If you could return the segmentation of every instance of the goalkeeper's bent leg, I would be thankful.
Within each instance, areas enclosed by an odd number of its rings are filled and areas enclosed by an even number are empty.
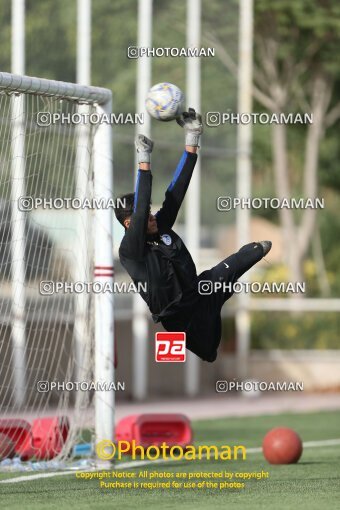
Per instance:
[[[270,250],[271,243],[262,241],[250,243],[244,246],[237,252],[231,255],[209,270],[202,272],[198,278],[199,282],[203,280],[212,282],[211,288],[212,292],[208,295],[201,295],[201,299],[209,300],[209,307],[212,311],[219,312],[224,304],[233,294],[233,285],[242,275],[262,259],[265,254]],[[215,284],[217,282],[221,284],[217,290]]]

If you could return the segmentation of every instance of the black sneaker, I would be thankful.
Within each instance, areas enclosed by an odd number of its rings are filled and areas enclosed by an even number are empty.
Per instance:
[[[267,240],[263,241],[258,242],[260,243],[263,248],[263,257],[266,256],[269,251],[270,251],[272,246],[272,242]]]

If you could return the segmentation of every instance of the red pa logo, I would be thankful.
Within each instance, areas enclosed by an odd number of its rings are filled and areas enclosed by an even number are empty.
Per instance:
[[[186,332],[157,332],[155,335],[155,358],[156,362],[186,362]]]

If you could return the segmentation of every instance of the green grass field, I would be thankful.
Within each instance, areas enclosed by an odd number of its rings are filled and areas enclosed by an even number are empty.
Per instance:
[[[141,471],[194,472],[204,471],[211,472],[229,471],[259,472],[263,470],[269,472],[269,478],[264,480],[246,480],[244,489],[157,489],[153,490],[139,489],[100,489],[98,479],[90,480],[76,479],[75,474],[8,484],[0,483],[0,497],[1,507],[7,510],[70,509],[120,509],[124,510],[165,509],[201,510],[236,508],[241,510],[292,509],[306,510],[323,508],[330,510],[340,509],[340,446],[306,447],[298,464],[285,466],[270,466],[263,458],[261,453],[248,453],[246,461],[179,461],[126,469],[138,475]],[[198,421],[193,423],[196,444],[243,444],[248,448],[260,446],[263,437],[267,430],[276,426],[288,426],[294,428],[301,436],[304,442],[326,440],[340,438],[340,411],[308,414],[252,417]],[[0,474],[0,480],[23,475],[20,473]],[[146,480],[135,478],[139,483]]]

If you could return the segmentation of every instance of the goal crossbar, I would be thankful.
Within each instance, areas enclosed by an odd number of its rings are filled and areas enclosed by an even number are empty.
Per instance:
[[[81,85],[67,82],[51,80],[36,77],[22,76],[4,72],[0,72],[0,90],[10,89],[12,93],[18,92],[19,93],[38,94],[42,96],[46,96],[74,100],[80,102],[96,103],[103,105],[111,101],[112,93],[109,89],[104,88]]]

